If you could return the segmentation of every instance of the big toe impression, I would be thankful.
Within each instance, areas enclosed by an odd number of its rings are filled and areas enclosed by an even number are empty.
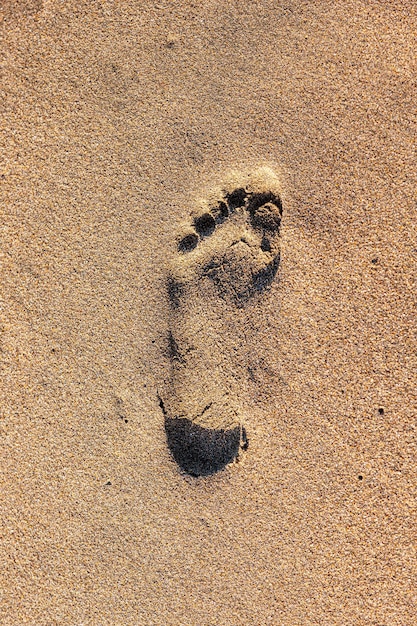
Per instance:
[[[282,212],[282,204],[280,198],[271,192],[263,193],[253,194],[253,195],[248,204],[248,208],[251,218],[251,222],[254,227],[263,229],[272,232],[279,231],[281,222]]]

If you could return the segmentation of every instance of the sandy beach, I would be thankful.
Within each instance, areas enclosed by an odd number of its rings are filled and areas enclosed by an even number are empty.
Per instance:
[[[13,626],[414,626],[417,607],[417,466],[416,425],[417,403],[416,278],[417,274],[416,59],[417,5],[414,1],[366,0],[153,1],[3,0],[0,6],[2,80],[0,349],[1,511],[0,625]],[[180,414],[192,425],[235,433],[222,466],[181,464],[182,436],[176,430]],[[172,297],[168,277],[176,274],[179,287]],[[169,442],[169,419],[173,422],[175,445]]]

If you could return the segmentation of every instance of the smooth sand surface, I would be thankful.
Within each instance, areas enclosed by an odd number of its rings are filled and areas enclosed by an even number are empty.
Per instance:
[[[389,0],[162,1],[5,0],[1,5],[2,106],[1,221],[1,514],[0,623],[4,626],[36,625],[277,626],[414,626],[417,605],[416,464],[416,56],[417,9],[414,0],[393,3]],[[277,276],[247,317],[244,329],[247,340],[235,360],[248,373],[237,393],[244,409],[249,448],[224,470],[196,479],[180,471],[168,448],[159,397],[171,374],[167,345],[170,306],[166,286],[167,268],[177,253],[177,237],[199,198],[232,168],[241,171],[266,164],[282,178],[281,261]],[[218,339],[226,354],[235,347],[234,307],[225,307]]]

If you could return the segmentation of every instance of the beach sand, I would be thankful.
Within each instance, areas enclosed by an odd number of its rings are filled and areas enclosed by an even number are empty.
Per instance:
[[[416,4],[412,1],[340,0],[244,2],[211,0],[205,2],[5,0],[1,6],[2,55],[1,274],[1,515],[0,624],[4,625],[137,626],[311,626],[413,626],[417,607],[416,512],[416,261]],[[281,186],[280,265],[272,283],[242,308],[225,298],[218,328],[200,305],[192,310],[193,321],[239,373],[219,377],[219,394],[229,393],[248,438],[235,460],[211,475],[192,477],[177,465],[168,446],[160,401],[173,384],[169,334],[173,321],[166,277],[178,261],[177,238],[192,225],[195,209],[233,172],[243,178],[261,166],[275,172]],[[200,365],[189,393],[201,397],[213,372]],[[210,236],[222,242],[227,224]]]

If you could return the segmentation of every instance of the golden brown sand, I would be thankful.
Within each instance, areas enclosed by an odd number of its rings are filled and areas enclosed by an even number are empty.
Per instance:
[[[0,621],[1,625],[311,626],[414,626],[417,602],[416,465],[416,79],[415,44],[417,9],[414,0],[211,1],[207,2],[3,0],[0,17],[2,66],[1,263],[1,516]],[[171,376],[167,347],[170,312],[165,270],[177,253],[177,237],[199,198],[232,168],[241,171],[266,164],[282,177],[281,263],[276,277],[245,319],[246,341],[235,361],[248,372],[240,390],[225,380],[244,408],[249,448],[224,470],[196,479],[179,470],[168,449],[159,397]],[[226,354],[235,347],[235,308],[225,306],[218,338]]]

